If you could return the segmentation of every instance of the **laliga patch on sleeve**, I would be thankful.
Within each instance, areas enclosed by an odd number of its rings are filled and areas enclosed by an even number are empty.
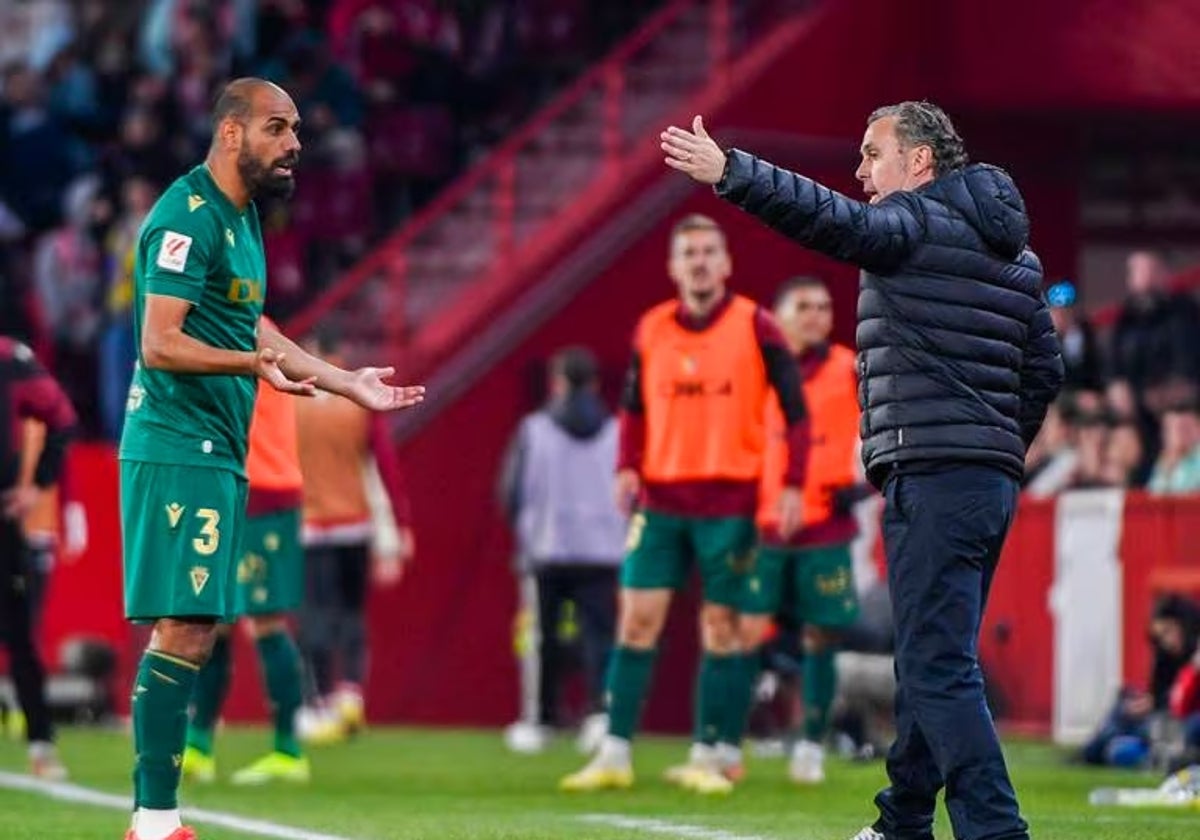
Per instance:
[[[192,237],[169,230],[164,233],[155,264],[164,269],[176,272],[183,272],[192,241]]]

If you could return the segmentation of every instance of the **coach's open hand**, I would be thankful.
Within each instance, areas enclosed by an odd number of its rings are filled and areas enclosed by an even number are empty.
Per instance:
[[[423,401],[425,390],[424,386],[392,386],[383,381],[395,374],[395,370],[391,367],[381,368],[367,367],[353,371],[345,396],[365,408],[375,411],[388,411],[410,407]]]
[[[708,134],[704,127],[702,117],[698,115],[694,117],[691,132],[672,126],[661,134],[662,143],[661,148],[666,153],[665,164],[688,175],[698,182],[710,185],[718,183],[723,175],[726,163],[726,154]]]

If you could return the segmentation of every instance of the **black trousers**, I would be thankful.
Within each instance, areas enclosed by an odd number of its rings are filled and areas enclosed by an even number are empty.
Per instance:
[[[590,708],[594,712],[602,710],[605,675],[613,645],[617,608],[617,567],[558,564],[540,567],[536,571],[540,636],[539,722],[546,725],[557,725],[559,694],[565,669],[565,657],[556,632],[563,606],[569,601],[574,603],[579,626],[584,673]]]
[[[25,715],[28,741],[50,741],[53,737],[51,718],[45,694],[45,676],[34,638],[34,609],[31,601],[32,577],[28,549],[17,521],[0,518],[0,637],[8,649],[11,677],[15,686],[18,701]]]
[[[993,467],[959,464],[934,472],[893,474],[885,484],[883,531],[895,625],[896,716],[897,736],[886,761],[890,785],[875,798],[881,816],[875,827],[889,840],[931,840],[936,796],[942,789],[955,837],[961,840],[1028,840],[1027,826],[1021,816],[985,696],[977,646],[980,624],[1003,543],[1015,513],[1019,488],[1016,479]]]
[[[368,655],[365,610],[370,571],[370,554],[368,542],[347,545],[311,546],[305,549],[306,592],[299,623],[299,643],[306,670],[305,691],[308,702],[332,693],[337,679],[360,685],[365,681]]]

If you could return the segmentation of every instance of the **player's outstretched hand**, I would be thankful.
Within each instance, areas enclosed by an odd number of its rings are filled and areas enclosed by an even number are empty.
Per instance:
[[[694,116],[691,132],[672,125],[661,134],[661,147],[666,155],[665,161],[667,165],[688,175],[698,182],[710,185],[717,184],[723,176],[726,163],[726,154],[708,134],[704,127],[702,116]]]
[[[381,368],[367,367],[353,371],[349,389],[344,395],[365,408],[375,411],[388,411],[402,409],[416,405],[423,401],[425,392],[424,386],[393,386],[384,381],[396,373],[393,367]]]
[[[273,349],[264,347],[258,350],[255,361],[254,370],[256,376],[265,380],[273,387],[279,391],[305,396],[312,396],[316,394],[315,377],[310,377],[304,380],[296,381],[290,380],[279,366],[286,355]]]

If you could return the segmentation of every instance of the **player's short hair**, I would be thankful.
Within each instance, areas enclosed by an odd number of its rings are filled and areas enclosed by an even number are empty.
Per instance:
[[[253,111],[251,99],[255,91],[273,84],[263,79],[254,77],[242,77],[229,82],[220,92],[213,106],[212,121],[214,129],[226,118],[231,118],[240,124],[245,124]]]
[[[679,220],[672,228],[670,237],[671,247],[680,235],[696,231],[715,231],[724,239],[724,231],[716,221],[707,215],[696,213],[692,213]]]
[[[969,161],[963,142],[948,115],[938,106],[926,101],[906,101],[877,108],[868,116],[868,125],[881,118],[896,117],[895,131],[902,149],[909,149],[923,144],[932,149],[934,176],[940,176],[964,167]]]
[[[828,286],[824,280],[813,275],[797,275],[782,282],[777,290],[774,300],[774,306],[777,307],[792,293],[803,289],[818,288],[828,292]]]

